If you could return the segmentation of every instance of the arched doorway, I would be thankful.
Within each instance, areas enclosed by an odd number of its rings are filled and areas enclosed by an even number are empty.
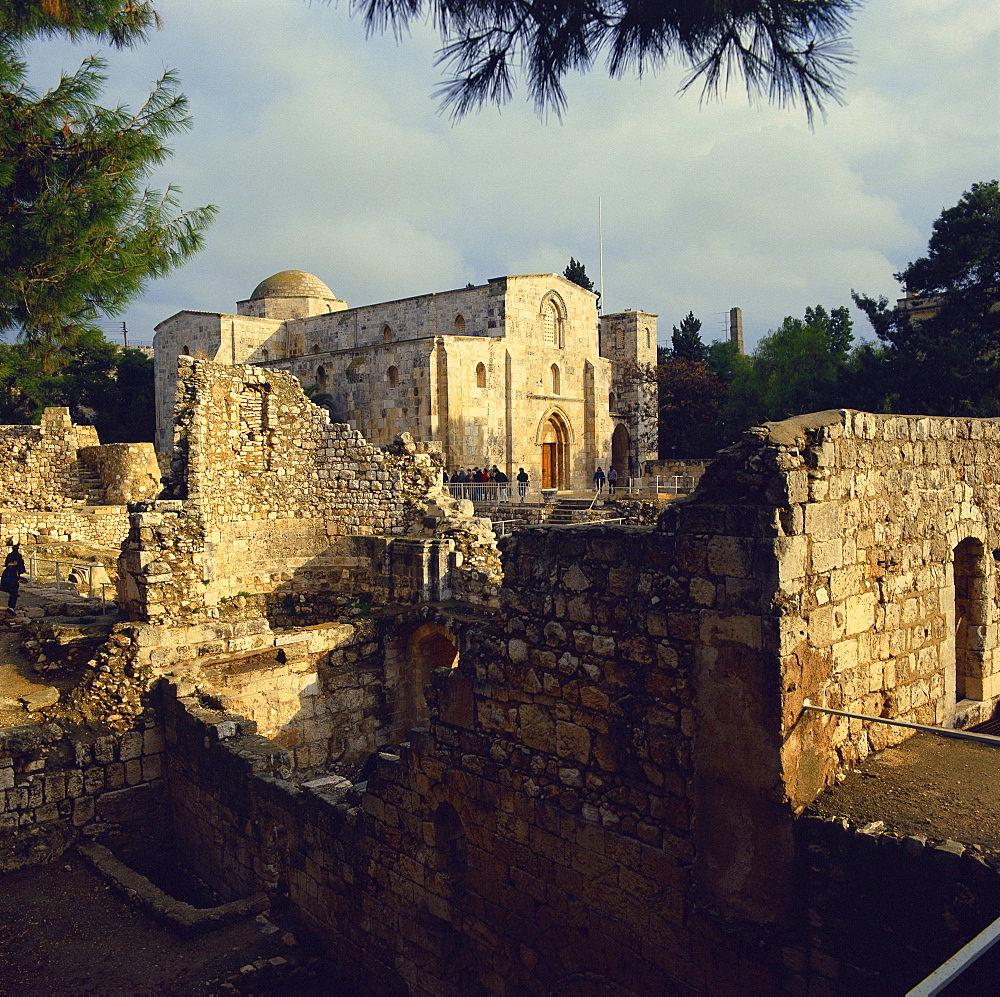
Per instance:
[[[431,718],[424,691],[425,686],[430,683],[432,672],[439,668],[454,668],[457,664],[459,655],[455,637],[442,624],[428,623],[418,628],[408,639],[400,680],[399,719],[403,730],[407,731],[417,726],[426,726]]]
[[[558,413],[553,412],[544,423],[540,434],[541,458],[541,488],[568,488],[569,449],[569,433],[567,425]]]
[[[612,438],[612,454],[611,465],[616,471],[620,480],[628,477],[629,471],[630,438],[627,428],[620,424],[615,428]]]
[[[983,633],[988,622],[984,552],[984,545],[976,538],[966,538],[954,548],[955,624],[955,694],[956,702],[966,699],[982,700],[984,652]]]

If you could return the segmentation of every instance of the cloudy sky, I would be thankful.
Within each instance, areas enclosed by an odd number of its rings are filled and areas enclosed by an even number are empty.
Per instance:
[[[1000,177],[1000,7],[995,0],[872,0],[858,13],[851,37],[856,63],[846,81],[844,106],[831,105],[811,130],[801,107],[752,106],[737,85],[720,101],[700,103],[697,94],[677,95],[684,67],[612,82],[600,69],[567,81],[568,109],[561,119],[538,117],[522,89],[504,109],[487,108],[456,123],[437,112],[436,34],[422,26],[398,44],[390,37],[368,39],[346,5],[287,0],[157,0],[163,24],[147,46],[127,53],[103,52],[109,63],[108,103],[138,104],[164,67],[178,70],[194,121],[193,129],[173,139],[174,155],[155,181],[181,186],[184,207],[214,202],[221,210],[201,253],[171,278],[153,283],[124,316],[132,340],[151,340],[154,325],[182,308],[232,312],[262,278],[289,267],[313,272],[352,306],[451,288],[505,274],[562,271],[571,255],[583,260],[596,283],[599,269],[598,200],[603,201],[605,310],[640,308],[659,314],[660,342],[690,309],[703,321],[705,339],[722,338],[727,309],[742,307],[748,345],[811,304],[849,305],[851,289],[896,297],[893,273],[924,252],[933,220],[974,182]],[[95,47],[44,43],[29,52],[35,86],[45,85]],[[860,315],[855,332],[871,335]]]

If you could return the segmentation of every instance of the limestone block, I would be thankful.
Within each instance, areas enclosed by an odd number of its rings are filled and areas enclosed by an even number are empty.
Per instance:
[[[777,537],[774,541],[774,549],[777,560],[778,576],[779,582],[792,581],[803,577],[807,574],[808,552],[808,537],[804,536]]]
[[[758,651],[762,646],[761,620],[759,616],[724,615],[713,611],[703,611],[700,615],[700,627],[699,634],[702,642],[711,646],[726,642],[740,643]]]

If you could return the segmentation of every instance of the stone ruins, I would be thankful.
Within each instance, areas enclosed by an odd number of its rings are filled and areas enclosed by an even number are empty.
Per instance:
[[[177,364],[172,451],[162,493],[149,488],[151,450],[112,451],[52,409],[39,427],[5,428],[23,479],[2,510],[4,536],[27,541],[40,535],[118,547],[117,592],[122,614],[68,696],[75,720],[51,707],[37,723],[0,730],[0,869],[55,860],[74,841],[162,840],[227,901],[262,893],[285,902],[357,988],[376,994],[825,994],[903,992],[1000,914],[1000,857],[950,843],[812,817],[808,805],[868,757],[910,736],[906,729],[812,710],[806,703],[868,717],[959,727],[990,717],[1000,695],[998,421],[827,412],[754,429],[709,465],[694,495],[666,504],[655,526],[533,526],[504,539],[441,488],[442,447],[401,435],[380,449],[308,401],[290,372],[262,366],[232,366],[182,355]],[[877,912],[856,900],[873,875],[897,904]],[[870,945],[848,945],[833,923],[845,908]],[[130,496],[128,507],[87,504],[95,475],[109,498]]]

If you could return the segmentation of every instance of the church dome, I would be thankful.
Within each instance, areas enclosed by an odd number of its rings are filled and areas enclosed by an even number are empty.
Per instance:
[[[252,293],[249,300],[257,300],[272,297],[303,297],[337,299],[334,294],[323,281],[311,274],[300,270],[286,270],[273,275],[259,283]]]

